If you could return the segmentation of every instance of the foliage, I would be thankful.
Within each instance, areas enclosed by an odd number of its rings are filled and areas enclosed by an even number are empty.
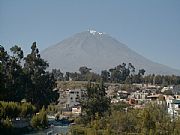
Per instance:
[[[8,134],[6,135],[15,134],[20,134],[18,133],[23,131],[17,130],[13,127],[13,125],[12,120],[13,120],[17,117],[21,117],[22,119],[22,117],[27,119],[32,116],[31,115],[35,113],[35,106],[34,106],[30,103],[26,103],[12,102],[8,102],[0,101],[0,133],[4,134],[4,135]]]
[[[104,82],[127,84],[140,83],[151,84],[155,84],[164,86],[171,85],[175,85],[180,84],[180,76],[170,75],[155,75],[153,74],[145,75],[145,69],[139,69],[137,73],[135,70],[135,68],[131,63],[125,64],[127,63],[123,63],[113,68],[111,68],[107,70],[102,70],[100,75],[91,71],[91,69],[85,66],[79,68],[79,72],[81,73],[75,72],[66,72],[66,73],[62,80],[62,76],[60,77],[62,81],[63,80],[70,81],[68,80],[79,81],[88,81],[99,82],[101,78]],[[58,71],[60,71],[59,69]]]
[[[151,76],[151,74],[144,77],[144,82],[148,84],[148,83],[151,84],[155,84],[165,86],[172,85],[176,85],[180,84],[180,76],[170,75],[156,75],[152,74]]]
[[[127,84],[139,83],[152,84],[156,84],[164,86],[171,85],[175,85],[180,84],[180,76],[170,75],[158,75],[150,74],[145,76],[145,69],[139,69],[137,73],[136,74],[135,68],[130,62],[127,66],[126,62],[121,64],[108,70],[102,70],[100,75],[91,71],[91,69],[85,66],[79,68],[79,72],[81,73],[75,72],[66,72],[65,76],[63,76],[63,72],[62,74],[59,69],[53,69],[53,74],[57,77],[58,75],[60,79],[58,80],[63,80],[70,81],[68,80],[77,81],[86,81],[99,82],[101,78],[104,82]]]
[[[63,79],[63,73],[59,70],[61,69],[52,69],[52,73],[56,81],[62,81]]]
[[[3,125],[4,127],[10,129],[8,128],[12,128],[12,123],[8,117],[3,121]]]
[[[4,47],[0,45],[0,100],[5,101],[15,101],[19,102],[23,99],[25,98],[28,102],[30,102],[40,108],[44,105],[46,106],[52,102],[56,102],[58,98],[58,94],[54,91],[52,90],[54,89],[56,84],[55,81],[53,74],[46,71],[46,68],[49,66],[47,62],[43,60],[40,56],[39,51],[36,45],[36,42],[34,42],[31,47],[31,53],[24,57],[23,52],[20,47],[16,45],[14,46],[10,49],[13,55],[12,56],[8,54]],[[23,59],[24,61],[24,65],[23,67],[21,63]]]
[[[35,106],[34,106],[30,103],[24,103],[12,102],[8,102],[0,101],[0,118],[3,119],[8,118],[6,117],[13,119],[11,118],[21,117],[19,116],[23,117],[27,117],[29,114],[30,116],[36,111]]]
[[[103,82],[101,81],[100,85],[96,84],[92,86],[92,85],[90,82],[87,88],[87,98],[83,101],[82,102],[82,108],[87,118],[90,120],[95,118],[95,114],[98,113],[101,118],[102,115],[103,117],[105,113],[109,111],[110,105],[110,101],[106,96],[105,88]]]
[[[32,113],[33,115],[36,110],[35,105],[34,107],[31,103],[25,102],[26,103],[22,103],[21,107],[21,111],[20,115],[23,117],[25,117],[29,115],[30,115],[31,117]]]
[[[103,70],[102,72],[101,70],[101,77],[104,82],[108,82],[110,79],[110,74],[107,70]]]
[[[53,89],[55,86],[55,81],[53,75],[48,72],[45,71],[48,66],[48,63],[41,58],[39,52],[38,48],[36,47],[36,43],[35,41],[31,47],[31,53],[27,55],[24,59],[25,59],[24,68],[25,73],[27,77],[26,80],[26,84],[27,88],[26,90],[27,94],[26,95],[26,99],[34,104],[39,108],[40,108],[44,105],[46,106],[52,102],[53,102],[57,101],[58,95]]]
[[[12,134],[12,130],[13,128],[12,123],[8,117],[5,118],[7,119],[1,120],[0,125],[0,134],[8,135]]]
[[[127,67],[126,63],[122,63],[122,65],[119,65],[114,68],[110,69],[109,68],[110,76],[110,81],[113,82],[120,83],[124,83],[128,77],[132,74],[134,74],[135,70],[135,68],[130,62]]]
[[[44,107],[43,107],[38,114],[34,115],[31,120],[31,126],[34,128],[39,128],[37,129],[42,128],[48,127],[47,126],[48,124],[47,115]]]
[[[95,116],[96,117],[87,123],[87,120],[85,125],[84,123],[79,121],[79,122],[77,126],[76,125],[71,128],[71,133],[75,134],[80,132],[81,134],[86,135],[84,134],[98,135],[102,133],[102,134],[113,135],[121,134],[123,135],[128,134],[132,134],[153,135],[178,135],[180,132],[179,128],[180,120],[179,118],[173,121],[167,113],[164,105],[150,104],[143,109],[135,109],[125,106],[121,108],[115,107],[113,106],[119,106],[114,104],[111,108],[111,115],[105,115],[101,118],[96,112]]]
[[[87,66],[82,66],[84,67],[80,67],[79,70],[82,75],[84,75],[90,72],[91,69],[86,67]]]
[[[113,110],[120,111],[124,111],[124,109],[128,109],[126,108],[130,107],[130,105],[124,102],[120,102],[116,103],[111,105],[111,106]]]
[[[75,73],[71,72],[66,72],[64,79],[64,80],[69,81],[69,80],[76,81],[91,81],[95,82],[100,80],[100,75],[96,73],[92,72],[90,72],[91,69],[85,66],[81,67],[80,66],[79,71],[81,73],[73,72]]]
[[[57,113],[58,111],[58,107],[56,105],[52,104],[48,105],[47,109],[47,113],[53,115]]]
[[[23,77],[24,79],[24,74],[22,69],[21,62],[23,56],[23,52],[20,47],[16,46],[12,47],[11,50],[13,54],[13,56],[10,56],[4,48],[4,47],[0,45],[0,100],[11,101],[19,101],[23,98],[24,94],[24,82]]]

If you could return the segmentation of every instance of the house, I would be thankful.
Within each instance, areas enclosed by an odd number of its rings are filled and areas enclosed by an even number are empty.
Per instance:
[[[180,94],[180,85],[177,85],[173,86],[173,93],[176,94]]]
[[[80,104],[80,100],[84,100],[86,98],[87,94],[87,90],[83,89],[68,89],[64,90],[60,89],[59,92],[59,96],[60,94],[58,101],[59,101],[58,105],[64,110],[62,111],[71,111],[72,107],[76,106]]]
[[[109,85],[111,86],[108,86],[107,90],[106,88],[107,97],[111,99],[114,98],[115,94],[116,96],[116,92],[118,89],[118,87],[114,85],[113,86]]]
[[[140,88],[144,87],[144,84],[134,83],[132,85],[138,88]]]
[[[154,94],[156,95],[151,95],[146,97],[152,101],[155,101],[159,99],[159,94]]]
[[[176,99],[172,101],[172,106],[175,110],[180,111],[180,100],[176,100]]]
[[[129,99],[129,103],[128,101],[129,105],[133,105],[137,104],[137,101],[134,99]]]
[[[67,101],[65,106],[67,107],[65,108],[72,108],[72,107],[80,104],[81,94],[82,96],[81,89],[75,89],[73,90],[68,90],[66,91],[67,97]]]
[[[161,87],[156,85],[150,84],[146,84],[146,88],[151,89],[155,89]]]
[[[129,98],[133,98],[138,100],[142,99],[140,100],[145,100],[149,94],[149,93],[144,90],[143,91],[139,91],[133,92],[130,94]]]
[[[146,103],[147,102],[149,102],[149,98],[148,100],[147,98],[150,93],[150,91],[145,89],[141,90],[138,90],[134,92],[132,92],[128,97],[130,106],[131,105],[136,105],[134,104],[138,105],[142,105]]]
[[[128,95],[131,95],[126,91],[119,90],[117,93],[117,99],[127,99],[128,97]]]
[[[111,103],[118,103],[120,101],[118,99],[112,98],[111,101]]]
[[[168,109],[168,113],[172,116],[175,117],[173,116],[178,116],[180,111],[180,100],[172,99],[168,99],[170,100],[166,100]]]
[[[148,96],[147,97],[151,102],[156,103],[160,105],[165,104],[166,100],[165,101],[165,96],[161,94],[157,94]]]
[[[161,92],[163,92],[171,90],[172,91],[173,90],[173,86],[169,86],[167,87],[163,87],[161,90]]]
[[[79,115],[81,114],[81,106],[76,106],[72,107],[72,114]]]

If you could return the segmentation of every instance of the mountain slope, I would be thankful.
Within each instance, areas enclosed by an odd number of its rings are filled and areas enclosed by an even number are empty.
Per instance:
[[[93,69],[93,71],[98,72],[99,72],[104,69],[108,69],[123,63],[123,62],[128,63],[132,63],[136,68],[137,69],[143,68],[145,69],[147,73],[170,74],[176,74],[180,75],[180,71],[171,68],[151,61],[144,57],[133,51],[125,45],[121,43],[107,34],[101,33],[91,30],[90,31],[86,31],[79,33],[76,34],[71,37],[64,40],[57,44],[46,49],[41,53],[42,57],[43,58],[48,61],[50,65],[50,69],[55,68],[59,69],[60,68],[63,72],[70,71],[78,71],[79,67],[82,66],[86,66]]]

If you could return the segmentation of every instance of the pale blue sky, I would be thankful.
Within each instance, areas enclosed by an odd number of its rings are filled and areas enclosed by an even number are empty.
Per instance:
[[[33,41],[37,41],[40,51],[78,32],[84,31],[90,28],[96,29],[98,31],[107,33],[127,45],[132,49],[144,56],[156,62],[167,65],[180,70],[180,0],[0,0],[0,44],[4,46],[8,49],[16,44],[21,46],[26,53],[30,51],[30,47]]]

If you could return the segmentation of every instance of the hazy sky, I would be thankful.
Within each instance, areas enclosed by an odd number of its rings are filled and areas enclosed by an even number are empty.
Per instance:
[[[30,51],[30,47],[33,41],[37,42],[40,51],[59,42],[64,39],[78,32],[84,31],[90,28],[96,29],[98,31],[107,33],[127,45],[132,49],[144,56],[156,62],[167,65],[180,70],[180,0],[0,0],[0,44],[4,46],[8,49],[16,44],[22,47],[26,53]]]

